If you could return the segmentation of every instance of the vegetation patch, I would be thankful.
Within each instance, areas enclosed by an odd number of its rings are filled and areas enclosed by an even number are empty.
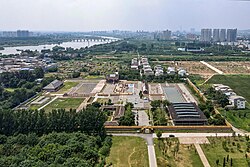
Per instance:
[[[248,108],[244,110],[230,110],[220,109],[220,112],[234,127],[245,130],[249,132],[250,130],[250,110],[249,106],[247,106]]]

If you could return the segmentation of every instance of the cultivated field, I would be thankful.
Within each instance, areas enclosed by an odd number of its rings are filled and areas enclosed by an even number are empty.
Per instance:
[[[176,67],[176,69],[181,68],[185,69],[189,74],[198,74],[202,76],[203,78],[207,78],[213,74],[215,73],[215,72],[203,64],[198,61],[164,61],[163,65],[165,68],[170,67]],[[159,63],[162,64],[162,62]]]
[[[209,138],[210,144],[201,145],[202,149],[208,160],[210,165],[216,167],[214,166],[222,167],[223,165],[224,157],[226,160],[225,167],[229,167],[231,162],[231,157],[232,159],[232,163],[234,167],[248,167],[248,165],[247,160],[250,158],[246,158],[246,147],[247,149],[246,142],[247,144],[245,137],[226,137],[220,138],[222,137],[218,137],[216,138]],[[215,162],[217,161],[219,160],[218,166]],[[227,159],[227,155],[228,157],[229,155],[228,160]]]
[[[159,139],[161,140],[155,139],[154,141],[155,145],[155,149],[158,167],[164,167],[168,166],[179,167],[203,167],[203,165],[195,148],[194,145],[187,145],[179,144],[179,147],[178,144],[178,139],[176,138],[167,138],[165,139]],[[173,150],[179,150],[177,153]]]
[[[242,62],[210,62],[208,63],[215,67],[227,74],[250,74],[250,62],[244,61],[240,61]]]
[[[106,160],[108,165],[111,162],[113,167],[147,167],[149,166],[148,162],[148,154],[146,142],[144,139],[137,137],[112,137],[112,142],[113,142],[110,153],[109,158],[108,156]]]
[[[44,108],[45,110],[45,111],[49,112],[53,110],[54,109],[67,109],[65,110],[73,109],[77,109],[79,106],[84,100],[84,98],[59,98],[57,99],[48,105]]]

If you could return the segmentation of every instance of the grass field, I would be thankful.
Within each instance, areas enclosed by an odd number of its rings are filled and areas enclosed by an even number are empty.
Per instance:
[[[166,138],[166,139],[162,139],[160,140],[156,139],[154,140],[155,146],[155,150],[156,154],[157,162],[158,167],[164,167],[168,166],[175,167],[203,167],[203,165],[195,148],[194,145],[184,145],[180,144],[178,153],[175,155],[174,156],[174,151],[177,147],[178,138]]]
[[[48,112],[52,111],[54,109],[62,109],[60,108],[68,110],[71,109],[77,109],[80,104],[84,101],[84,98],[60,98],[58,99],[57,99],[48,105],[44,108],[46,112],[47,110]]]
[[[231,157],[233,160],[233,166],[236,167],[248,167],[248,164],[245,155],[246,146],[246,142],[245,137],[240,137],[242,138],[237,137],[233,138],[233,137],[218,138],[220,137],[216,138],[209,138],[210,144],[202,145],[201,144],[202,149],[208,160],[210,165],[213,166],[217,166],[216,164],[216,160],[219,160],[219,164],[218,167],[222,167],[223,166],[224,156],[227,160],[227,156],[229,155],[229,159],[228,163],[226,160],[226,167],[229,167],[230,165]],[[227,144],[223,147],[223,142]],[[226,150],[227,150],[226,152],[224,148],[225,147],[227,147]]]
[[[237,94],[242,96],[245,97],[248,102],[250,102],[250,75],[214,75],[208,82],[208,83],[213,84],[224,84],[232,88]]]
[[[148,160],[148,154],[146,142],[144,139],[137,137],[111,137],[113,138],[113,142],[110,153],[109,157],[107,157],[107,164],[112,163],[112,167],[149,167]]]
[[[58,94],[63,94],[67,92],[73,87],[77,86],[79,83],[80,82],[64,82],[64,85],[61,89],[56,92]]]

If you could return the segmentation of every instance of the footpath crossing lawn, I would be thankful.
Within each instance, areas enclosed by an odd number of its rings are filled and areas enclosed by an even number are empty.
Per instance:
[[[84,98],[59,98],[57,99],[48,105],[44,108],[45,110],[45,111],[49,112],[53,110],[54,109],[67,109],[65,110],[73,109],[77,109],[79,106],[84,100]]]
[[[106,160],[108,164],[112,163],[113,167],[149,167],[148,153],[147,149],[147,145],[145,140],[141,138],[137,137],[119,137],[115,136],[111,138],[113,143],[112,145],[109,157],[108,156]]]
[[[168,167],[166,166],[175,167],[203,167],[203,165],[197,152],[194,145],[189,145],[179,144],[179,147],[178,144],[178,139],[176,138],[166,138],[164,139],[154,139],[155,149],[158,167]],[[175,151],[178,150],[178,152]]]

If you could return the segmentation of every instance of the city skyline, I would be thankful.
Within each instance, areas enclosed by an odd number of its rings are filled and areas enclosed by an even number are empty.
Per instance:
[[[0,19],[0,31],[11,31],[21,29],[27,29],[31,31],[85,31],[112,30],[116,29],[121,30],[130,30],[134,31],[139,30],[151,31],[168,29],[173,31],[180,30],[189,30],[192,28],[199,30],[203,28],[238,28],[239,30],[250,29],[250,26],[248,22],[241,20],[247,20],[250,15],[248,11],[250,7],[250,3],[246,1],[228,0],[222,0],[218,1],[214,0],[209,1],[201,0],[165,0],[145,1],[139,0],[135,1],[129,0],[125,1],[121,0],[109,0],[105,1],[97,0],[89,1],[71,0],[56,0],[52,1],[46,0],[39,0],[35,1],[27,0],[20,1],[14,0],[4,1],[6,0],[0,0],[2,15]]]

